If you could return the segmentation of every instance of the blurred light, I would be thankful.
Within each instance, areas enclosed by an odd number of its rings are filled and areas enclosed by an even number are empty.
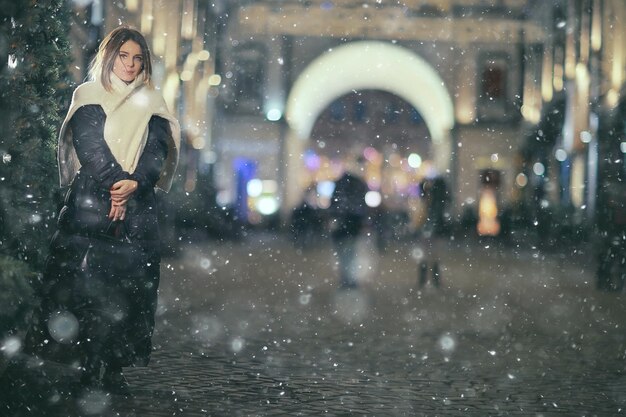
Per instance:
[[[179,75],[174,71],[169,73],[164,84],[162,88],[162,93],[167,104],[169,108],[175,108],[175,105],[179,87],[180,79]]]
[[[327,197],[323,197],[325,198],[320,197],[317,202],[317,204],[318,208],[323,209],[328,209],[330,206],[330,199]]]
[[[204,152],[202,156],[203,160],[204,163],[208,164],[212,164],[216,162],[217,160],[217,155],[216,153],[212,151],[207,151],[209,152]]]
[[[553,85],[555,91],[559,92],[563,90],[564,86],[563,75],[564,77],[564,70],[562,65],[560,64],[555,64],[554,68]]]
[[[197,64],[198,62],[197,53],[192,52],[187,55],[187,56],[185,60],[184,67],[184,68],[188,70],[192,70]]]
[[[257,209],[261,214],[266,215],[270,215],[274,213],[278,210],[279,206],[278,201],[273,197],[267,196],[259,199],[256,205]]]
[[[490,158],[491,162],[496,163],[494,162],[498,162],[499,158],[497,153],[493,153],[495,154],[492,154]]]
[[[423,259],[425,254],[424,253],[423,249],[420,247],[416,247],[411,251],[411,255],[414,260],[419,262],[420,261]]]
[[[202,258],[200,262],[200,266],[205,270],[210,268],[211,266],[211,260],[207,258]]]
[[[263,189],[263,185],[261,180],[259,179],[251,179],[247,184],[247,194],[251,197],[259,197],[262,193]]]
[[[226,190],[222,190],[217,193],[216,198],[216,202],[219,206],[224,207],[225,207],[231,203],[232,201],[231,193]]]
[[[278,185],[276,181],[274,180],[263,180],[262,183],[262,187],[263,193],[265,193],[274,194],[278,192]]]
[[[619,100],[619,94],[616,89],[611,89],[607,92],[606,96],[606,100],[608,105],[613,108],[614,107],[618,104]]]
[[[197,53],[197,59],[200,61],[205,61],[209,59],[210,58],[210,54],[209,51],[205,50],[202,50]]]
[[[456,341],[451,335],[447,334],[446,334],[442,336],[441,336],[438,342],[439,348],[445,353],[449,353],[453,352],[456,348]]]
[[[621,142],[620,145],[620,149],[622,153],[626,153],[626,142]]]
[[[541,86],[541,94],[544,102],[548,102],[552,100],[553,96],[553,73],[552,75],[553,67],[553,54],[550,50],[549,52],[544,54],[542,67]]]
[[[307,169],[311,171],[314,171],[320,168],[321,164],[321,160],[319,156],[313,151],[311,150],[307,150],[304,155],[304,164]]]
[[[524,104],[526,105],[522,105],[520,110],[525,119],[535,124],[539,122],[541,115],[540,116],[540,111],[537,106],[536,104]]]
[[[381,179],[373,176],[368,179],[367,180],[367,184],[369,189],[376,190],[374,189],[379,189],[381,185]]]
[[[599,127],[599,118],[598,114],[594,112],[590,112],[590,118],[589,123],[590,131],[597,132],[597,131]]]
[[[206,143],[204,137],[200,136],[196,136],[192,139],[191,144],[194,149],[195,149],[199,150],[204,148]]]
[[[516,180],[515,181],[517,186],[521,188],[525,187],[527,185],[528,181],[528,180],[527,176],[523,173],[520,173],[516,176]]]
[[[592,136],[590,132],[585,130],[586,131],[581,131],[580,136],[581,141],[584,143],[590,143],[592,139]]]
[[[183,70],[180,75],[180,79],[184,82],[189,81],[191,80],[193,76],[193,72],[189,70]]]
[[[240,352],[243,348],[245,344],[245,342],[243,338],[239,337],[235,337],[231,342],[231,347],[232,351],[236,353]]]
[[[208,78],[208,82],[210,86],[217,86],[221,84],[221,76],[218,74],[213,74]]]
[[[500,224],[498,218],[498,214],[497,197],[493,188],[484,188],[481,193],[478,205],[478,213],[479,221],[477,227],[478,234],[482,236],[497,236],[500,231]]]
[[[154,17],[152,14],[153,10],[153,0],[143,0],[142,2],[141,23],[140,22],[141,28],[141,32],[145,35],[151,34]]]
[[[33,213],[35,214],[31,214],[29,218],[29,223],[31,224],[35,224],[40,222],[44,219],[43,218],[40,213]]]
[[[301,305],[308,305],[311,299],[311,294],[309,293],[305,294],[301,294],[299,297],[299,301]]]
[[[560,148],[555,151],[555,158],[560,162],[564,162],[567,158],[567,153],[564,149]]]
[[[3,342],[1,348],[0,346],[0,351],[4,353],[7,357],[11,357],[17,353],[21,350],[22,344],[19,338],[14,336],[6,338]]]
[[[335,183],[331,181],[320,181],[317,185],[316,189],[317,189],[318,196],[319,195],[323,197],[328,197],[332,196],[332,194],[335,188]]]
[[[382,200],[381,194],[379,192],[375,191],[368,191],[365,196],[365,202],[367,206],[372,207],[377,207],[381,204]]]
[[[470,93],[463,91],[457,100],[456,117],[460,124],[469,124],[473,122],[475,118],[476,114],[476,109],[472,102]],[[463,89],[468,89],[468,86],[462,86]]]
[[[196,26],[195,22],[196,18],[196,0],[183,0],[183,7],[180,20],[180,32],[182,39],[189,40],[193,39],[196,34]]]
[[[600,51],[602,46],[602,15],[600,1],[596,0],[593,5],[592,14],[591,37],[591,46],[594,51]]]
[[[540,176],[544,175],[545,171],[545,166],[540,162],[536,162],[533,166],[533,171],[536,175]]]
[[[378,152],[372,147],[366,147],[363,151],[363,155],[368,161],[373,162],[377,159],[377,156]]]
[[[70,311],[59,311],[54,313],[53,313],[48,321],[48,330],[53,339],[62,344],[68,344],[72,342],[77,338],[79,331],[79,323],[76,317]]]
[[[279,110],[275,108],[273,108],[268,111],[266,115],[267,119],[271,121],[276,121],[280,120],[282,116],[282,112]]]
[[[17,67],[17,58],[15,55],[11,54],[8,57],[8,67],[11,69],[13,69]]]
[[[390,155],[388,161],[390,166],[391,166],[395,168],[400,167],[401,163],[401,158],[398,154],[394,153]]]
[[[136,0],[126,0],[126,9],[130,12],[136,12],[138,8],[138,1]]]
[[[419,168],[422,164],[422,159],[419,154],[415,153],[411,153],[408,157],[408,163],[411,168],[415,168],[415,169]]]

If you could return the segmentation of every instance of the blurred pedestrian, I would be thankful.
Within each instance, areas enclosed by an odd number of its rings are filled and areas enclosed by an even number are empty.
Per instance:
[[[303,249],[311,247],[315,242],[316,238],[321,235],[320,227],[321,223],[317,208],[315,203],[317,194],[315,185],[312,185],[305,191],[304,196],[300,204],[293,209],[290,225],[291,233],[294,244],[298,249]]]
[[[143,35],[134,29],[121,25],[104,38],[90,68],[90,79],[76,88],[68,113],[60,129],[58,157],[61,186],[70,186],[58,218],[58,228],[52,239],[49,255],[38,293],[42,302],[35,312],[26,342],[26,351],[46,359],[77,365],[81,371],[81,384],[88,389],[98,388],[121,394],[128,394],[128,385],[122,373],[122,367],[147,365],[150,356],[160,270],[159,236],[155,187],[169,191],[177,163],[180,138],[179,124],[169,111],[160,92],[153,87],[151,54]]]
[[[340,287],[345,288],[354,288],[358,285],[355,273],[358,238],[365,224],[367,215],[367,207],[365,201],[365,196],[368,190],[368,186],[362,178],[364,160],[359,158],[355,161],[349,161],[346,169],[341,177],[336,181],[334,190],[332,195],[330,208],[332,217],[331,230],[331,235],[339,261]]]
[[[442,177],[437,177],[430,179],[425,179],[420,185],[420,190],[426,209],[426,219],[421,231],[421,241],[424,254],[419,266],[419,284],[420,288],[426,286],[428,274],[430,268],[433,286],[439,287],[441,282],[441,255],[443,243],[443,236],[445,233],[445,211],[448,200],[448,193],[445,181]]]

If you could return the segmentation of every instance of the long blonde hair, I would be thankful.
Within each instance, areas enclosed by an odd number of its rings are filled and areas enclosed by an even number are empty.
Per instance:
[[[98,51],[90,64],[89,73],[89,80],[96,81],[99,79],[107,91],[111,91],[112,88],[110,75],[113,69],[114,62],[118,55],[121,47],[125,42],[131,40],[137,43],[141,47],[143,62],[142,69],[138,76],[143,76],[143,82],[148,85],[152,86],[152,65],[151,54],[145,38],[140,32],[127,26],[120,26],[109,33],[100,44]]]

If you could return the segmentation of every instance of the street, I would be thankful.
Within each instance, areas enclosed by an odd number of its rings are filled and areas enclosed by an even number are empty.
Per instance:
[[[593,256],[584,248],[572,248],[563,253],[543,253],[529,245],[505,246],[495,241],[449,240],[443,260],[442,288],[417,288],[416,242],[400,242],[380,255],[366,238],[361,244],[361,286],[355,290],[337,289],[335,260],[329,244],[298,251],[283,236],[250,236],[244,243],[207,244],[186,247],[180,257],[164,260],[153,362],[149,367],[126,370],[134,396],[128,400],[106,397],[87,398],[82,411],[115,411],[123,416],[286,415],[406,415],[443,416],[455,415],[586,416],[619,415],[626,405],[626,339],[622,322],[625,311],[623,296],[595,290]]]

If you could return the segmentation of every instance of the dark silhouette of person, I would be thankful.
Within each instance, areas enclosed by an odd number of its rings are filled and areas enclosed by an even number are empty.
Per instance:
[[[291,234],[294,244],[299,249],[304,249],[313,245],[317,237],[321,235],[320,228],[320,218],[315,203],[316,190],[315,185],[311,185],[306,191],[303,199],[300,204],[293,209],[290,226]]]
[[[436,177],[431,179],[425,179],[420,185],[421,194],[427,208],[427,218],[421,232],[424,252],[424,257],[419,266],[419,287],[424,287],[427,281],[427,277],[430,263],[430,268],[432,272],[432,283],[437,288],[441,285],[440,257],[442,241],[442,237],[445,233],[445,210],[448,199],[448,193],[446,184],[444,179],[440,177]]]
[[[339,262],[339,269],[340,287],[345,288],[354,288],[358,285],[355,273],[356,250],[358,238],[365,224],[367,215],[367,207],[365,201],[365,196],[368,191],[368,186],[361,177],[363,160],[356,160],[335,183],[335,188],[332,195],[330,208],[333,219],[331,225],[331,235]]]

